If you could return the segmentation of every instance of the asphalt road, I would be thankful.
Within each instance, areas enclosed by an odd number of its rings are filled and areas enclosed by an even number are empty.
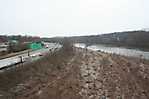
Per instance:
[[[1,68],[15,64],[20,62],[21,60],[20,56],[21,58],[22,56],[22,61],[24,61],[29,58],[31,59],[37,57],[41,58],[40,57],[40,55],[46,55],[44,54],[49,53],[49,49],[54,49],[50,51],[52,51],[57,48],[60,48],[61,46],[61,45],[53,43],[49,43],[48,46],[48,48],[45,48],[37,50],[30,52],[29,51],[30,56],[28,56],[28,53],[23,54],[14,56],[12,57],[7,58],[0,60],[0,68]]]

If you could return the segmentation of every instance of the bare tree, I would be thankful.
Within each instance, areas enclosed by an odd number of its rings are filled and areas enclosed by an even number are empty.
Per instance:
[[[70,54],[71,53],[73,52],[73,45],[70,39],[66,38],[65,37],[62,43],[62,50]]]

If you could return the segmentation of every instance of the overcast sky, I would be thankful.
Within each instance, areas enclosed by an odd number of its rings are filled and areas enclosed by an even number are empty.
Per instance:
[[[149,28],[149,0],[0,0],[0,34],[10,34],[8,35],[15,34],[30,35],[41,36],[45,37],[61,36],[84,35],[98,34],[118,31],[136,30],[144,28]]]

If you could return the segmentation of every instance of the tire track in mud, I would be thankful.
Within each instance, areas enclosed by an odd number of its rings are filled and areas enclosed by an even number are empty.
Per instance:
[[[87,52],[85,56],[84,54],[83,56],[84,61],[83,59],[82,64],[80,67],[81,74],[82,80],[82,88],[80,92],[79,93],[83,98],[84,99],[98,99],[102,97],[104,98],[105,97],[104,94],[103,87],[105,86],[102,86],[102,81],[99,80],[98,77],[100,74],[101,65],[100,60],[102,60],[102,58],[98,57],[99,56],[95,53],[91,52]],[[94,55],[95,54],[97,55]]]
[[[149,70],[148,66],[147,65],[145,69],[145,64],[144,64],[140,62],[138,63],[140,64],[137,64],[134,62],[127,59],[123,57],[119,58],[119,61],[116,61],[117,58],[113,57],[110,58],[110,59],[112,63],[119,67],[116,68],[119,70],[121,70],[121,72],[123,76],[121,77],[125,78],[124,77],[126,78],[122,80],[128,81],[126,82],[131,85],[133,85],[128,87],[132,87],[126,90],[126,89],[124,90],[128,92],[129,91],[130,91],[127,95],[133,98],[138,99],[148,99],[149,95],[148,97],[148,92],[149,92],[147,88],[148,85],[145,83],[149,81],[148,79],[144,79],[142,78],[144,78],[144,74],[145,74],[145,78],[146,78],[146,74],[147,75],[144,71],[144,70],[147,71]],[[140,71],[144,73],[143,75],[140,74]],[[143,68],[143,72],[142,69],[142,67]],[[144,87],[145,86],[147,87]]]

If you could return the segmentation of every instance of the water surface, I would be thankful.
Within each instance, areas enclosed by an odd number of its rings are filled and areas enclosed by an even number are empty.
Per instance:
[[[101,51],[109,53],[112,53],[120,55],[128,56],[140,58],[147,59],[149,59],[149,52],[145,51],[143,51],[136,49],[131,49],[123,47],[117,47],[104,45],[100,44],[95,44],[97,45],[93,45],[86,47],[89,49],[96,51],[100,50]],[[85,44],[83,43],[78,43],[74,45],[77,47],[85,48]]]

